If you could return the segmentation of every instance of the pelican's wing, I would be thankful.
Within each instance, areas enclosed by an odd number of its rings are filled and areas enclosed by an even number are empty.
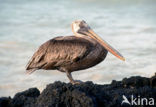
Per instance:
[[[40,69],[45,63],[46,65],[46,62],[44,60],[49,44],[49,41],[47,41],[47,42],[41,45],[38,50],[34,53],[32,57],[28,63],[26,67],[27,73],[31,73],[35,71],[36,69]]]
[[[40,47],[37,51],[32,57],[32,58],[28,64],[27,68],[26,68],[27,70],[32,69],[54,69],[60,66],[66,66],[64,65],[69,64],[78,61],[82,59],[86,56],[88,55],[88,54],[92,49],[93,48],[92,43],[91,43],[87,40],[73,36],[69,36],[65,37],[59,37],[52,39],[48,41],[42,45]]]

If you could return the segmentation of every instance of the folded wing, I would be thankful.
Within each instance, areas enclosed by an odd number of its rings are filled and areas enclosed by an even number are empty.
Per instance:
[[[40,48],[36,51],[27,65],[26,70],[28,70],[28,73],[30,73],[36,70],[37,69],[56,69],[62,66],[66,66],[71,64],[82,59],[87,56],[92,49],[93,46],[92,45],[89,41],[82,38],[77,37],[73,36],[68,36],[66,37],[58,37],[50,40],[45,43],[39,47]]]

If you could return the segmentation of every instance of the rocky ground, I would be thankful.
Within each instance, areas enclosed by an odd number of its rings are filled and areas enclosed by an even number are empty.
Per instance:
[[[25,91],[17,93],[13,98],[9,97],[1,97],[0,100],[0,107],[115,107],[126,106],[124,107],[130,106],[134,106],[136,104],[142,107],[146,105],[149,105],[154,103],[156,107],[156,101],[154,101],[153,102],[151,98],[155,99],[156,100],[156,75],[150,78],[149,78],[137,76],[128,78],[125,78],[121,81],[117,81],[113,80],[111,84],[103,85],[101,85],[95,84],[89,81],[78,85],[73,85],[69,83],[63,83],[59,81],[56,82],[48,85],[47,86],[40,94],[40,91],[36,88],[31,88]],[[130,104],[126,103],[121,104],[123,100],[126,97]],[[131,103],[132,98],[132,94],[133,95],[135,102]],[[146,98],[147,99],[142,102],[142,98]]]

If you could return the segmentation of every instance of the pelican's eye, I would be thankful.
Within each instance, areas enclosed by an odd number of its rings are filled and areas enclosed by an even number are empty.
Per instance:
[[[87,23],[83,20],[82,21],[83,23]]]
[[[81,28],[87,27],[81,22],[79,25],[80,29]]]

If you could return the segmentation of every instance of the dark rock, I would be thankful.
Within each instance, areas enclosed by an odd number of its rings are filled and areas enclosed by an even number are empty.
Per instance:
[[[27,90],[22,92],[17,93],[14,97],[11,102],[11,106],[12,105],[15,107],[20,107],[25,106],[29,107],[33,105],[35,103],[36,99],[40,94],[39,90],[36,88],[31,88]]]
[[[9,97],[1,97],[0,100],[0,107],[8,107],[10,104],[11,98]]]
[[[125,87],[132,87],[130,88],[134,87],[138,87],[149,86],[150,84],[149,78],[137,76],[136,77],[126,78],[123,79],[122,82]]]
[[[150,84],[151,86],[156,88],[156,74],[155,72],[155,76],[151,77],[150,80]]]
[[[36,106],[40,107],[49,106],[55,107],[57,106],[62,107],[66,106],[71,107],[71,103],[72,104],[78,107],[93,107],[95,103],[93,102],[95,102],[93,98],[90,97],[92,97],[91,94],[86,94],[90,92],[90,90],[94,84],[90,82],[91,83],[83,83],[80,85],[73,85],[69,83],[70,84],[67,84],[59,82],[55,82],[54,84],[49,84],[45,90],[43,90],[43,91],[39,97],[38,98],[36,104]],[[90,88],[87,86],[91,86]],[[45,97],[46,96],[48,97]]]
[[[120,106],[124,107],[128,107],[132,106],[126,103],[121,104],[123,100],[124,96],[130,101],[131,101],[132,94],[134,98],[152,98],[156,100],[156,79],[156,75],[150,78],[149,78],[137,76],[135,77],[125,78],[121,81],[117,81],[113,80],[111,84],[103,85],[93,84],[95,83],[89,82],[85,82],[78,85],[73,85],[70,83],[63,83],[58,81],[52,84],[47,85],[47,87],[45,88],[41,94],[40,93],[37,88],[32,88],[23,92],[20,92],[15,95],[13,99],[5,97],[0,98],[0,107],[120,107]],[[156,101],[154,102],[156,105]]]

